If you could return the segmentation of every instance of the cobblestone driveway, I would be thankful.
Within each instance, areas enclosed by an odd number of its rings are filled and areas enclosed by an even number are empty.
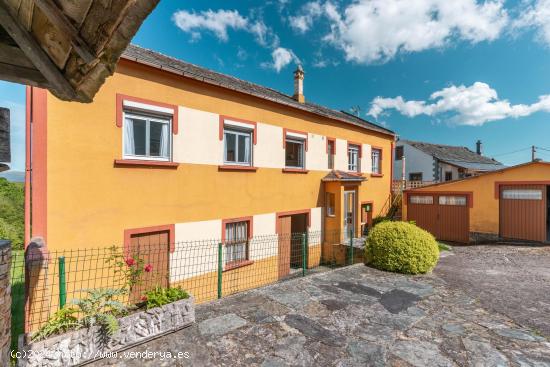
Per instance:
[[[450,286],[461,289],[469,295],[479,300],[485,308],[498,312],[509,317],[518,323],[536,330],[543,335],[550,338],[550,246],[539,247],[504,245],[487,245],[483,246],[455,247],[453,251],[454,255],[445,257],[441,259],[434,273],[444,279]]]
[[[182,360],[138,359],[96,361],[93,366],[115,365],[120,366],[358,366],[506,366],[550,366],[550,344],[547,339],[528,329],[521,327],[509,318],[488,310],[462,291],[448,286],[437,276],[408,277],[381,272],[361,265],[350,267],[293,280],[241,294],[198,307],[196,325],[137,347],[131,351],[189,352],[191,358]]]

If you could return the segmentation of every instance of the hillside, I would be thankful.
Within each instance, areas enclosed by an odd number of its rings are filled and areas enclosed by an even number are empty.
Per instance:
[[[13,183],[4,178],[0,178],[0,239],[7,239],[11,241],[14,248],[17,249],[22,249],[24,244],[24,185],[21,183]]]

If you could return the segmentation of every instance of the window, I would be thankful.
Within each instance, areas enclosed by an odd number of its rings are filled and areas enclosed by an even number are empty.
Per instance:
[[[439,205],[448,205],[461,206],[465,206],[467,201],[465,196],[439,196]]]
[[[382,153],[381,149],[379,149],[373,148],[371,152],[372,166],[372,173],[377,174],[381,174],[381,157]]]
[[[225,128],[224,131],[224,163],[230,165],[239,165],[252,166],[252,132],[248,131]]]
[[[328,169],[334,169],[334,165],[335,147],[335,140],[328,140],[327,143],[328,164]]]
[[[355,145],[349,145],[348,148],[348,171],[360,172],[360,150],[359,146]]]
[[[154,115],[136,114],[126,112],[124,118],[124,128],[123,149],[125,158],[137,159],[163,160],[168,161],[171,157],[171,142],[172,138],[171,131],[171,119],[166,117],[158,117]]]
[[[409,176],[409,181],[423,181],[423,173],[421,172],[416,172],[414,173],[410,173]]]
[[[453,178],[452,171],[446,171],[445,174],[445,181],[451,181]]]
[[[411,204],[424,204],[429,205],[433,204],[433,196],[425,195],[411,195],[409,200]]]
[[[402,160],[404,155],[404,147],[402,146],[397,146],[395,149],[395,160]]]
[[[327,192],[326,195],[326,215],[330,217],[334,217],[335,215],[335,195],[336,194]]]
[[[507,189],[502,191],[502,199],[521,200],[542,200],[543,196],[541,190],[527,189]]]
[[[301,139],[295,138],[291,138],[287,137],[285,143],[285,163],[286,167],[290,168],[294,168],[305,169],[305,141]]]
[[[249,254],[249,221],[239,221],[241,222],[226,223],[225,228],[225,265],[232,265],[236,263],[248,260]]]

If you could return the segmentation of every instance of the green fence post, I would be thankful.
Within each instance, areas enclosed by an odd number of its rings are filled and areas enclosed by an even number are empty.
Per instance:
[[[66,303],[66,286],[65,265],[65,258],[66,257],[62,256],[58,258],[59,266],[59,307],[60,309],[64,307]]]
[[[217,291],[217,295],[218,299],[222,298],[222,275],[223,271],[222,254],[223,249],[222,247],[222,243],[218,243],[218,270]]]
[[[353,229],[350,229],[349,235],[350,239],[350,256],[349,254],[350,260],[350,264],[348,265],[353,265],[354,261],[353,255],[354,256],[353,238]]]
[[[303,233],[302,236],[302,276],[306,276],[307,266],[307,246],[306,233]]]

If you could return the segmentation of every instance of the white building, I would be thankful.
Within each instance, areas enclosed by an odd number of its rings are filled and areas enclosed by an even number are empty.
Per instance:
[[[400,180],[404,178],[408,181],[428,181],[437,182],[448,181],[475,175],[485,172],[500,169],[504,167],[501,163],[491,158],[482,155],[482,143],[478,140],[476,144],[476,153],[466,147],[435,144],[405,140],[399,140],[396,144],[394,158],[394,180]]]

